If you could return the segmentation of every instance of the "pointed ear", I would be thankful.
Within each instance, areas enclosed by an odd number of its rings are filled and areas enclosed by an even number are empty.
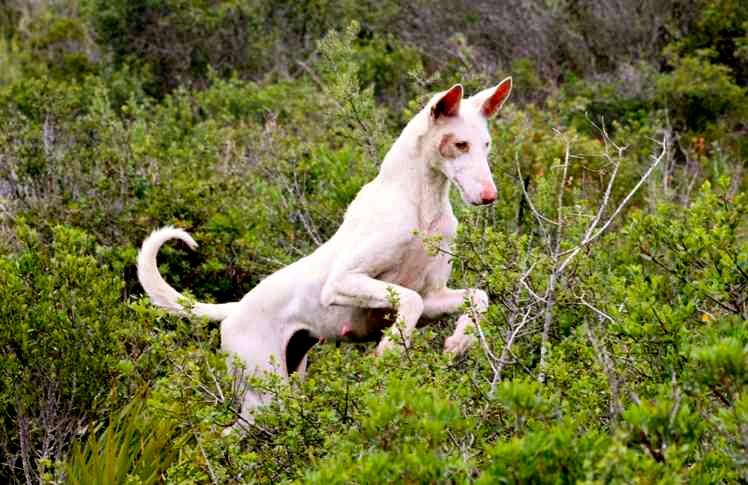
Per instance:
[[[463,88],[461,84],[456,84],[448,90],[435,96],[436,102],[432,105],[431,112],[431,117],[435,120],[441,117],[447,117],[456,116],[459,112],[460,105],[463,95]]]
[[[490,119],[497,113],[509,96],[512,88],[512,77],[507,77],[496,86],[482,91],[471,97],[470,101],[476,104],[483,116]]]

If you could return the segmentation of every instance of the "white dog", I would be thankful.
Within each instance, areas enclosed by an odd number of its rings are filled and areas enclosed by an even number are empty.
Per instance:
[[[449,199],[450,184],[454,184],[465,202],[476,205],[493,203],[498,194],[486,159],[491,146],[487,121],[499,110],[511,91],[511,77],[494,86],[464,100],[460,83],[434,96],[422,111],[411,120],[385,157],[377,177],[362,188],[350,205],[338,231],[313,253],[267,277],[238,302],[223,304],[196,303],[188,313],[180,303],[181,295],[164,281],[158,272],[156,258],[159,248],[168,239],[180,239],[193,248],[198,245],[184,230],[168,227],[155,231],[144,242],[138,258],[138,278],[154,304],[181,314],[191,314],[221,321],[221,346],[230,356],[238,356],[251,372],[274,372],[287,377],[291,372],[305,372],[307,353],[316,342],[325,338],[366,339],[381,335],[381,330],[397,321],[402,323],[402,336],[406,345],[420,318],[430,319],[456,312],[467,298],[479,314],[485,312],[488,305],[487,293],[478,289],[448,289],[447,284],[451,269],[450,257],[442,250],[431,256],[424,247],[421,235],[440,236],[442,249],[447,250],[458,226]],[[454,333],[445,340],[445,351],[461,353],[475,340],[465,329],[474,323],[468,313],[459,317]],[[265,402],[267,398],[250,390],[244,397],[241,415],[250,419],[250,410]],[[376,348],[377,355],[399,344],[384,336]]]

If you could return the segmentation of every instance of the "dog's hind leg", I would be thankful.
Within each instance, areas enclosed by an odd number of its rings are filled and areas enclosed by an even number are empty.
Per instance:
[[[269,404],[272,398],[271,396],[253,389],[247,383],[248,378],[265,374],[276,374],[286,380],[291,373],[298,372],[303,375],[306,365],[308,351],[320,340],[311,334],[309,330],[283,322],[270,322],[263,320],[244,320],[239,316],[232,316],[221,323],[222,349],[229,354],[229,363],[236,377],[242,401],[240,421],[245,420],[250,423],[254,421],[252,414],[254,409]]]
[[[265,321],[242,318],[242,314],[233,314],[221,323],[221,342],[222,350],[228,354],[228,361],[229,367],[236,380],[236,388],[242,402],[241,407],[241,419],[251,423],[254,419],[251,413],[255,408],[269,404],[271,400],[270,396],[251,388],[247,382],[249,378],[266,374],[277,374],[286,379],[287,375],[283,361],[284,353],[282,339],[277,328]]]
[[[294,371],[299,377],[301,380],[305,379],[308,360],[308,355],[309,354],[305,355],[301,362],[295,371]]]

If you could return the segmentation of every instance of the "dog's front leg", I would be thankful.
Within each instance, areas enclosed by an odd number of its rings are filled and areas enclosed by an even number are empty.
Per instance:
[[[402,337],[406,346],[410,344],[410,338],[423,311],[424,305],[422,298],[417,292],[401,286],[381,281],[359,273],[348,273],[330,278],[322,292],[322,303],[327,306],[332,305],[338,305],[376,309],[397,309],[397,323],[402,322]],[[397,345],[385,336],[377,346],[376,354],[380,355],[389,349],[393,348]]]
[[[424,300],[424,315],[428,318],[436,318],[443,315],[457,312],[467,299],[472,306],[472,311],[461,315],[458,319],[454,333],[445,340],[445,352],[461,354],[475,342],[476,338],[465,330],[475,325],[473,315],[481,316],[487,310],[489,302],[487,294],[483,290],[477,289],[454,289],[444,288],[427,294]]]

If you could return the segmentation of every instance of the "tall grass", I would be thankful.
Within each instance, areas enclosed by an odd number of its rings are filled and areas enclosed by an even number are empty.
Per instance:
[[[163,482],[165,472],[174,461],[185,437],[171,420],[154,419],[147,416],[146,403],[145,398],[137,398],[128,404],[110,420],[107,426],[92,431],[86,440],[74,443],[68,463],[65,468],[66,482],[72,485],[116,484],[133,483],[147,484]]]

